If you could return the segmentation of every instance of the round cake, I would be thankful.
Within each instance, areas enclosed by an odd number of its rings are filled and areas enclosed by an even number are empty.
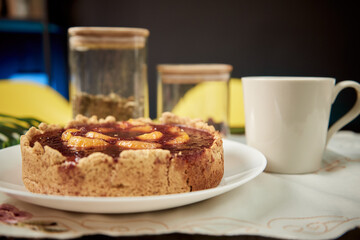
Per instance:
[[[200,120],[179,117],[170,113],[164,113],[160,119],[160,123],[153,122],[149,119],[131,119],[127,121],[117,121],[111,116],[104,119],[99,119],[95,116],[89,118],[79,115],[64,127],[42,123],[38,128],[32,127],[20,140],[22,159],[22,177],[25,187],[30,191],[35,193],[77,196],[139,196],[160,195],[196,191],[216,187],[221,181],[224,171],[224,159],[221,135],[210,126]]]

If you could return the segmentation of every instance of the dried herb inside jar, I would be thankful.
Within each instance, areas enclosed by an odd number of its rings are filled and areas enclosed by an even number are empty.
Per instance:
[[[131,118],[137,117],[135,113],[136,109],[136,105],[135,98],[131,96],[127,98],[124,98],[114,93],[107,95],[93,95],[86,93],[81,92],[74,96],[73,101],[73,111],[74,115],[81,114],[88,117],[95,115],[99,118],[104,118],[110,115],[115,117],[118,121],[127,120]]]

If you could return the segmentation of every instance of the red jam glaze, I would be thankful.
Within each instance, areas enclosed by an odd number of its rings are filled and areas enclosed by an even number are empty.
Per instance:
[[[110,124],[97,124],[82,126],[70,127],[72,128],[79,129],[80,131],[70,133],[74,136],[85,136],[86,132],[93,131],[98,132],[115,138],[116,140],[106,140],[109,144],[108,146],[99,148],[99,147],[78,148],[66,146],[66,142],[62,141],[61,136],[66,129],[48,132],[36,136],[31,140],[30,144],[31,148],[35,142],[39,142],[43,147],[45,145],[57,150],[70,161],[76,162],[80,159],[89,155],[95,152],[101,152],[113,157],[115,161],[116,161],[122,151],[127,150],[115,145],[118,140],[139,140],[135,138],[145,132],[137,132],[131,131],[128,129],[119,129],[115,123]],[[212,145],[214,140],[212,135],[209,132],[193,128],[182,126],[177,126],[182,129],[189,135],[189,139],[186,143],[170,145],[165,143],[177,136],[176,134],[170,132],[169,129],[174,125],[164,125],[150,124],[154,129],[154,131],[159,131],[164,134],[160,139],[154,142],[160,143],[162,145],[161,149],[165,149],[170,151],[172,155],[181,153],[180,157],[187,161],[195,160],[204,150]],[[105,132],[98,129],[104,129],[102,128],[111,129]]]

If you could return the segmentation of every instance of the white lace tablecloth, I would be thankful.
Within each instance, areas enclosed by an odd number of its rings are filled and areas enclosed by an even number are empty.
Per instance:
[[[349,132],[340,132],[335,135],[330,142],[324,155],[323,167],[317,172],[313,174],[295,175],[284,175],[263,173],[251,181],[225,194],[199,203],[167,210],[146,213],[102,215],[65,212],[29,204],[0,194],[0,235],[15,237],[33,237],[70,238],[92,234],[101,234],[113,236],[127,236],[153,234],[178,233],[214,235],[255,235],[291,239],[325,239],[336,238],[349,230],[360,226],[360,134]],[[245,141],[244,136],[230,138],[241,142]]]

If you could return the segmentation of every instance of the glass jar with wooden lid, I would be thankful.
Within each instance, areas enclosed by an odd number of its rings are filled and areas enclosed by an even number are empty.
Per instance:
[[[157,66],[158,77],[157,110],[157,116],[160,117],[163,112],[169,111],[181,116],[186,116],[192,118],[199,118],[211,124],[224,135],[229,134],[228,119],[228,108],[229,102],[228,95],[230,74],[231,76],[232,66],[227,64],[161,64]]]
[[[73,110],[73,115],[81,114],[89,117],[95,115],[101,118],[111,115],[118,120],[126,120],[130,118],[148,117],[149,113],[148,99],[147,66],[147,40],[149,33],[148,29],[138,28],[108,27],[73,27],[68,29],[69,41],[69,59],[71,79],[70,84],[70,93]]]

